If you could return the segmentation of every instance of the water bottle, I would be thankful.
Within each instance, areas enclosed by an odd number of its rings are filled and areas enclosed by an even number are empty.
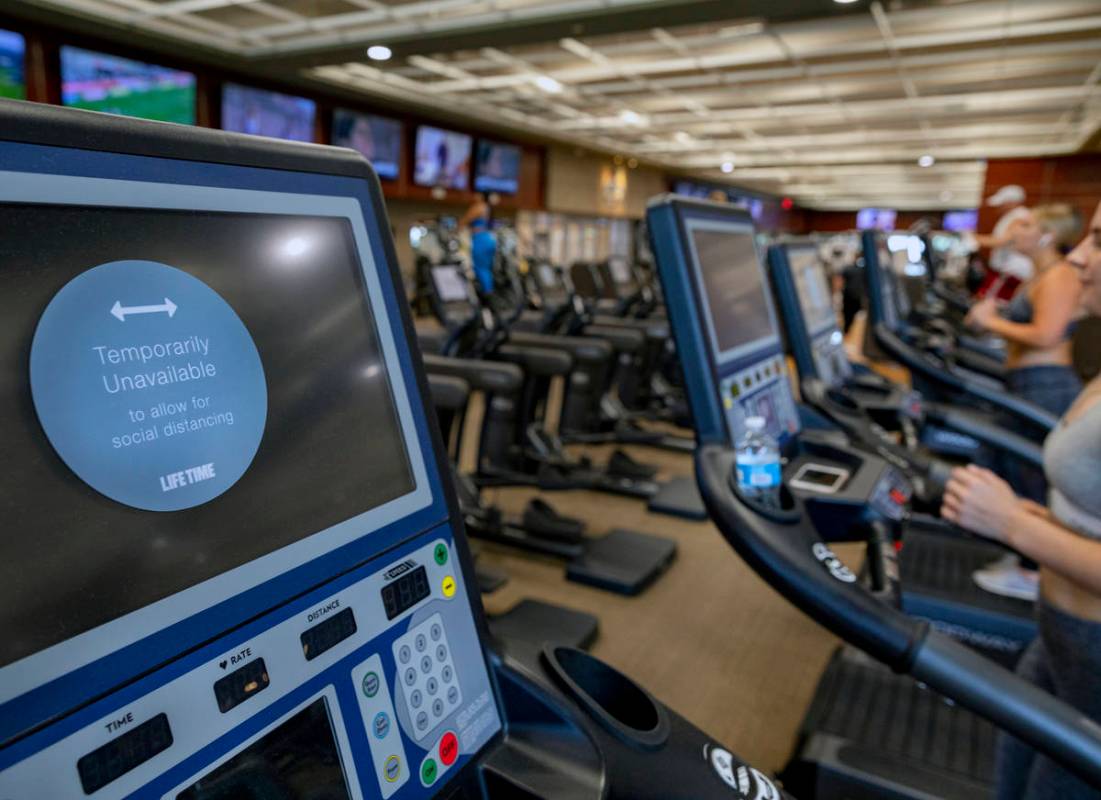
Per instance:
[[[746,433],[736,446],[736,466],[738,486],[744,497],[763,506],[776,509],[780,509],[781,463],[779,445],[766,431],[766,419],[760,416],[753,416],[746,419],[745,423]]]

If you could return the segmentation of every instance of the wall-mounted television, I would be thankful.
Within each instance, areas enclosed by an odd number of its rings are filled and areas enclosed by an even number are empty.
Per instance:
[[[944,214],[942,224],[943,230],[959,232],[968,231],[974,232],[977,228],[978,224],[978,209],[971,209],[969,210],[959,210],[949,211]]]
[[[438,186],[451,189],[466,190],[469,185],[472,140],[470,136],[455,132],[422,125],[416,132],[414,182],[421,186],[433,187]]]
[[[60,51],[62,105],[134,117],[194,125],[196,113],[196,79],[193,73],[64,45]]]
[[[227,82],[222,89],[222,126],[223,130],[312,143],[314,136],[315,102],[305,98],[247,87]]]
[[[474,187],[478,191],[514,194],[518,192],[521,151],[518,146],[483,140],[478,140],[476,153]]]
[[[333,115],[332,145],[356,149],[370,162],[381,179],[393,180],[398,179],[400,168],[402,125],[399,120],[337,108]]]
[[[897,215],[897,211],[893,209],[875,208],[865,208],[859,210],[857,214],[856,227],[860,230],[870,230],[893,231]]]
[[[23,36],[15,32],[0,30],[0,97],[7,98],[24,99],[26,95],[24,70],[25,56],[25,41]]]

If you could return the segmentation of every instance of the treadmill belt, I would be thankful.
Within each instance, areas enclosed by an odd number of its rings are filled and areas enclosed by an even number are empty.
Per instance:
[[[928,689],[907,676],[898,675],[858,651],[847,647],[839,649],[828,665],[801,728],[797,753],[785,771],[789,776],[812,774],[818,797],[946,797],[982,797],[989,793],[993,775],[997,729],[991,723]],[[797,778],[788,787],[794,791],[802,780]]]

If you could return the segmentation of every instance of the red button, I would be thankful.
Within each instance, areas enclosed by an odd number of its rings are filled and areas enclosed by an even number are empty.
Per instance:
[[[452,732],[448,731],[442,737],[438,748],[440,760],[445,766],[449,766],[454,763],[458,756],[458,744],[456,735]]]
[[[901,505],[905,503],[907,499],[905,494],[900,490],[896,488],[891,490],[889,494],[892,500],[897,504]]]

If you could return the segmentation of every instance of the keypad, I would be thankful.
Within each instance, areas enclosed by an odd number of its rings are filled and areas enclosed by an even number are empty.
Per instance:
[[[434,729],[460,705],[462,696],[441,615],[435,614],[410,630],[394,642],[393,648],[409,718],[413,723],[413,737],[419,741]]]

